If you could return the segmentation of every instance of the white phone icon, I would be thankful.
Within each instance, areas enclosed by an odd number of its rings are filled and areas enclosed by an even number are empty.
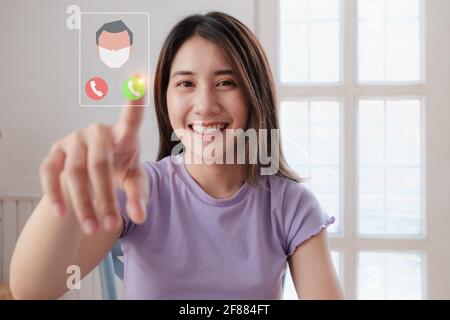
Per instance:
[[[131,81],[128,81],[128,88],[129,90],[134,96],[139,97],[140,95],[140,93],[133,88],[133,81],[129,80]]]
[[[96,89],[96,82],[93,80],[91,80],[90,83],[91,90],[95,93],[94,94],[98,96],[99,97],[103,97],[104,93]]]

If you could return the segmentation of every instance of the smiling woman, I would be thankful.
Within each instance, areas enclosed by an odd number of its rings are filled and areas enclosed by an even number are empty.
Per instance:
[[[288,260],[299,297],[335,299],[344,297],[331,261],[326,229],[335,220],[323,211],[316,197],[287,166],[280,147],[274,155],[279,164],[278,170],[269,176],[259,171],[269,165],[258,160],[254,163],[187,163],[184,158],[190,154],[197,159],[209,145],[209,136],[223,136],[225,130],[255,130],[258,144],[246,142],[242,147],[247,156],[261,153],[263,147],[273,151],[270,144],[280,144],[270,136],[279,130],[273,81],[266,57],[256,38],[247,27],[231,16],[216,11],[203,15],[192,15],[180,21],[169,34],[163,45],[157,65],[154,85],[155,105],[160,134],[158,161],[139,162],[140,149],[138,131],[143,119],[143,110],[132,104],[125,108],[117,124],[113,126],[97,124],[75,132],[55,144],[41,167],[43,185],[46,193],[25,227],[18,241],[11,264],[11,287],[18,298],[41,297],[56,297],[65,291],[67,265],[78,265],[83,277],[96,266],[120,237],[124,258],[125,298],[132,299],[280,299]],[[171,138],[180,129],[185,130],[194,143],[182,136],[183,153],[172,152],[178,143]],[[231,137],[224,136],[223,157],[231,153]],[[267,130],[267,136],[260,135],[261,130]]]
[[[253,130],[258,133],[256,145],[247,141],[243,147],[247,156],[261,153],[260,142],[265,138],[259,135],[260,130],[267,130],[266,148],[270,149],[272,141],[270,134],[279,129],[273,80],[263,49],[249,29],[233,17],[222,13],[214,12],[204,15],[192,15],[180,21],[169,34],[163,45],[157,66],[154,85],[156,113],[160,130],[159,161],[146,164],[151,188],[149,212],[153,212],[153,223],[140,227],[131,222],[122,210],[126,228],[122,237],[124,253],[129,255],[129,277],[126,284],[129,298],[198,298],[219,299],[230,298],[281,299],[282,279],[289,261],[299,296],[306,298],[342,298],[343,294],[332,264],[325,231],[320,232],[335,220],[323,212],[315,196],[298,182],[302,180],[286,166],[281,148],[274,155],[279,161],[279,170],[271,176],[262,176],[260,170],[265,163],[207,163],[203,157],[212,137],[221,137],[225,143],[221,156],[226,157],[236,145],[225,131],[232,130]],[[176,153],[177,141],[167,139],[181,130],[188,134],[179,136],[183,147],[181,154]],[[133,261],[149,261],[146,270]],[[190,155],[199,162],[190,163],[185,160]],[[151,245],[155,250],[150,253],[145,248]]]
[[[199,139],[206,142],[210,136],[218,130],[224,132],[224,128],[233,129],[245,128],[248,117],[248,108],[242,91],[238,86],[238,82],[229,65],[228,60],[220,49],[213,43],[198,36],[189,39],[179,49],[171,67],[171,77],[167,91],[167,98],[168,112],[174,130],[182,128],[189,130],[195,139],[181,139],[183,144],[197,157],[202,158],[203,144],[199,144],[200,150],[194,149],[192,145],[185,142]],[[204,53],[200,59],[198,52]]]
[[[191,129],[194,122],[201,122],[196,131],[205,132],[200,125],[206,126],[208,122],[217,122],[229,129],[267,129],[266,149],[271,150],[271,129],[279,129],[279,122],[277,114],[273,79],[267,59],[262,48],[253,33],[242,23],[230,16],[214,12],[204,16],[196,15],[184,20],[174,27],[163,45],[156,71],[154,97],[160,132],[160,148],[158,152],[158,160],[170,155],[177,142],[164,140],[172,134],[174,129],[181,128]],[[280,145],[280,152],[275,155],[279,164],[278,175],[283,176],[295,181],[300,181],[299,177],[287,167]],[[245,177],[252,185],[257,185],[261,163],[247,165],[244,171]],[[245,151],[248,156],[258,153],[259,138],[255,146],[245,145]],[[201,150],[186,147],[198,157],[202,156]],[[175,127],[172,128],[170,114],[183,118],[175,120]],[[218,115],[219,105],[227,111]],[[233,145],[229,140],[228,145]]]

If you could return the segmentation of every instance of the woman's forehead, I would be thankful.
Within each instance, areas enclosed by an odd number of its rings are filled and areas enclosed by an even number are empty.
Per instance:
[[[233,69],[226,55],[220,47],[214,43],[199,36],[195,36],[184,42],[177,52],[173,61],[171,68],[171,74],[178,71],[204,72],[213,73],[219,70]]]

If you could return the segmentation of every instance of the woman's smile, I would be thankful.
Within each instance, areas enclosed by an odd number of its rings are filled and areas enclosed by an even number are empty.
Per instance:
[[[229,122],[196,121],[188,125],[189,130],[194,134],[194,136],[199,138],[204,141],[211,141],[213,136],[214,137],[220,133],[224,134],[226,129],[229,126]]]

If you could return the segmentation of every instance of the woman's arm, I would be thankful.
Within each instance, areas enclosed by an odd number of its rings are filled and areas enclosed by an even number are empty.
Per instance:
[[[66,283],[69,276],[66,272],[69,265],[76,265],[80,267],[81,277],[87,275],[103,258],[110,250],[122,231],[122,226],[114,232],[107,232],[102,230],[92,235],[88,235],[82,232],[68,196],[65,182],[61,184],[68,211],[63,217],[59,217],[54,213],[47,196],[44,195],[24,227],[16,244],[10,267],[10,284],[12,293],[15,299],[56,299],[68,291]]]
[[[125,191],[127,198],[127,215],[136,223],[143,223],[147,217],[145,209],[140,202],[148,198],[148,179],[140,165],[139,127],[142,123],[144,108],[135,108],[134,104],[143,102],[138,100],[124,107],[118,122],[114,126],[95,123],[84,129],[75,131],[55,143],[41,165],[40,170],[44,196],[26,224],[16,244],[10,267],[10,285],[14,297],[21,299],[42,299],[57,298],[67,291],[67,267],[73,265],[80,267],[81,276],[87,275],[109,251],[119,236],[123,227],[123,221],[116,204],[115,190],[119,188]],[[61,208],[58,214],[53,204],[57,207],[59,203]]]
[[[327,232],[324,228],[319,234],[307,240],[298,246],[293,255],[288,258],[292,278],[299,298],[304,299],[345,299],[345,296],[332,262],[328,241]]]

